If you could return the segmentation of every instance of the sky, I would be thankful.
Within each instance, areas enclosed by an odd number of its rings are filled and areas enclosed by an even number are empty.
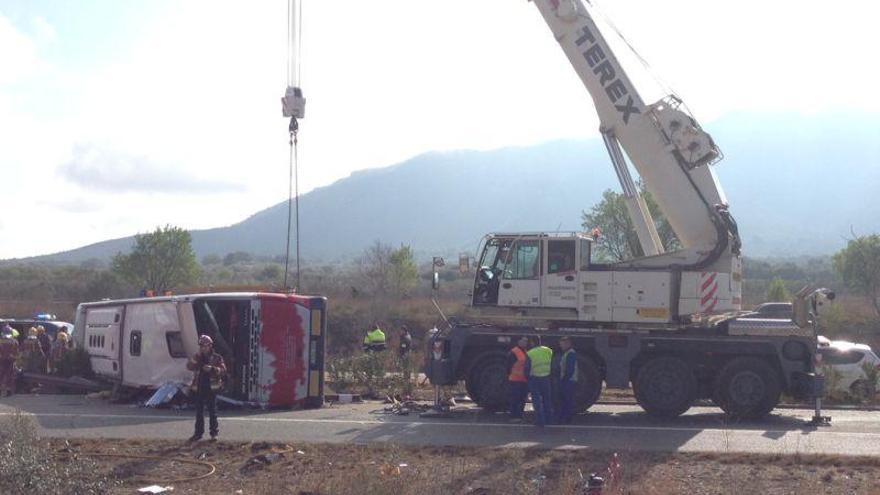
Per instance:
[[[230,225],[288,198],[288,122],[281,116],[280,99],[287,84],[287,2],[276,1],[245,2],[180,0],[0,0],[0,259],[52,253],[170,225],[193,229]],[[590,99],[534,6],[524,0],[341,0],[333,1],[303,0],[301,81],[307,104],[299,135],[299,193],[340,180],[357,170],[391,165],[431,150],[484,149],[534,144],[556,139],[597,137],[598,121]],[[880,43],[877,26],[880,4],[863,0],[811,1],[602,0],[596,3],[651,66],[632,77],[653,84],[652,74],[676,91],[704,124],[733,112],[880,112],[876,91],[880,78],[874,50]]]

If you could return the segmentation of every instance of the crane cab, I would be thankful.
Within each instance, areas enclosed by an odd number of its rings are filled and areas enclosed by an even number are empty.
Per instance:
[[[587,233],[566,233],[492,234],[485,237],[473,288],[472,305],[486,316],[530,318],[552,320],[570,320],[599,323],[623,323],[674,324],[698,315],[714,315],[741,310],[741,259],[737,256],[704,271],[677,271],[669,268],[667,258],[676,254],[653,257],[661,262],[657,268],[634,268],[626,263],[607,264],[592,262],[593,240]]]
[[[491,234],[485,239],[474,284],[472,304],[476,307],[489,308],[495,307],[528,308],[560,319],[577,319],[579,302],[579,272],[589,270],[592,239],[583,233],[538,233],[534,234]]]

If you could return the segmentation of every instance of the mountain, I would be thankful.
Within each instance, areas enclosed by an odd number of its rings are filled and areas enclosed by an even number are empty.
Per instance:
[[[303,258],[331,261],[355,256],[377,239],[393,245],[408,244],[424,256],[474,251],[482,236],[491,231],[580,230],[580,212],[596,203],[605,189],[620,190],[600,138],[580,141],[556,141],[533,146],[484,151],[430,152],[386,168],[359,171],[328,186],[313,190],[300,198],[301,244]],[[880,205],[875,196],[880,189],[880,114],[845,113],[837,114],[733,114],[706,126],[726,155],[715,168],[740,228],[747,256],[828,254],[842,247],[852,231],[862,234],[880,231]],[[287,207],[286,200],[231,226],[192,232],[194,249],[199,257],[239,251],[275,256],[284,250]],[[93,244],[70,251],[29,259],[36,262],[77,263],[93,258],[105,259],[132,246],[132,237]]]

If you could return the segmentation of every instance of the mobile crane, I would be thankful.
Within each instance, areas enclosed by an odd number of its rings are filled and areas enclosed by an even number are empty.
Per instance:
[[[433,337],[429,376],[434,384],[447,385],[464,379],[469,395],[485,408],[501,408],[506,402],[506,354],[521,334],[538,334],[552,347],[562,335],[570,336],[579,355],[578,410],[586,410],[598,399],[604,383],[608,388],[633,388],[638,403],[650,414],[663,417],[680,416],[698,398],[710,398],[731,416],[758,418],[773,410],[783,392],[802,398],[816,393],[814,336],[803,317],[795,321],[742,319],[741,304],[742,262],[737,227],[711,165],[722,159],[721,151],[674,95],[646,105],[599,29],[592,3],[579,0],[532,0],[592,98],[602,124],[599,129],[624,192],[627,206],[645,256],[608,265],[590,259],[595,237],[585,233],[496,233],[485,236],[470,303],[487,317],[504,317],[531,324],[470,323],[454,322]],[[630,174],[624,152],[667,218],[683,248],[666,253],[646,204]]]

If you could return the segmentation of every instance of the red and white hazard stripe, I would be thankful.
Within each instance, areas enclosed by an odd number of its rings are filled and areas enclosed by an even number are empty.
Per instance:
[[[715,308],[718,302],[717,291],[718,291],[717,272],[702,272],[701,277],[701,289],[700,294],[701,306],[701,313],[711,313]]]

